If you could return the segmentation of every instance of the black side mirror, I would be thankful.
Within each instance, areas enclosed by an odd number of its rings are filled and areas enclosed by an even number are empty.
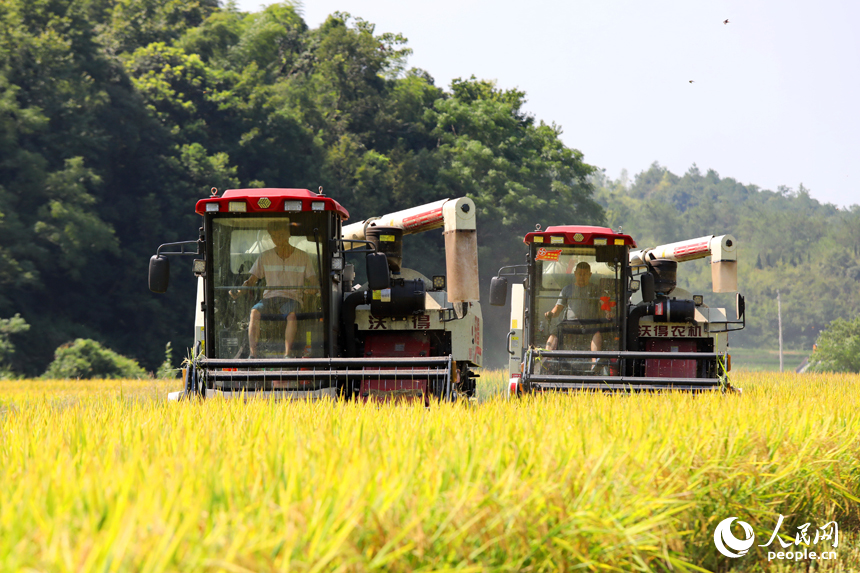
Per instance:
[[[387,258],[385,254],[376,252],[378,253],[368,253],[366,256],[366,270],[368,281],[368,287],[370,291],[386,289],[390,288],[390,283],[389,268]]]
[[[647,271],[640,276],[640,286],[643,302],[652,302],[656,297],[654,275]]]
[[[165,293],[168,287],[169,281],[169,262],[167,257],[163,255],[155,255],[150,258],[148,281],[149,288],[152,292],[159,293]]]
[[[497,276],[492,278],[490,288],[489,301],[491,306],[504,306],[506,303],[506,298],[508,286],[507,278]]]
[[[737,320],[741,320],[744,316],[745,312],[745,300],[744,296],[739,293],[736,296]]]

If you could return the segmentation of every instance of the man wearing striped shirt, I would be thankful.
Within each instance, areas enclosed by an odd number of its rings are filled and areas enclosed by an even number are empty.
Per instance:
[[[268,224],[267,229],[274,244],[274,248],[264,251],[251,268],[249,277],[241,286],[254,287],[261,279],[265,279],[266,285],[262,299],[252,307],[249,326],[249,335],[250,357],[256,357],[260,330],[260,323],[264,316],[268,319],[271,315],[286,317],[284,357],[290,357],[297,330],[297,319],[296,312],[301,308],[304,286],[317,286],[316,274],[313,263],[306,253],[290,244],[289,221],[273,221]]]

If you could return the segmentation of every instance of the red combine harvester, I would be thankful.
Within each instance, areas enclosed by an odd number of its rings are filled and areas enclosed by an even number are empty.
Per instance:
[[[731,366],[727,333],[745,327],[744,298],[738,293],[736,319],[729,319],[724,308],[708,308],[702,295],[694,295],[676,286],[677,263],[711,256],[713,292],[737,292],[737,243],[731,235],[708,236],[638,251],[631,236],[614,232],[610,228],[589,226],[557,226],[538,229],[523,239],[529,249],[527,264],[503,267],[491,282],[490,305],[506,305],[508,277],[524,279],[512,287],[511,324],[507,340],[511,393],[553,390],[650,391],[668,389],[694,391],[730,388],[727,373]]]
[[[198,286],[193,357],[186,373],[184,390],[169,395],[174,400],[193,395],[230,397],[259,396],[310,398],[325,396],[380,400],[401,399],[424,401],[474,395],[476,370],[482,365],[482,319],[478,293],[477,245],[474,203],[469,199],[444,200],[344,226],[349,214],[335,199],[303,189],[235,189],[198,201],[195,209],[203,220],[197,241],[162,244],[150,261],[149,286],[156,293],[166,292],[169,279],[169,256],[193,255]],[[429,277],[402,266],[402,236],[444,227],[447,275]],[[362,285],[355,284],[355,265],[348,260],[363,256],[368,281]]]

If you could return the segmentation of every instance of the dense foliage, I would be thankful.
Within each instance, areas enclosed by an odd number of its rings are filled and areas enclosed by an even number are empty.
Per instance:
[[[132,379],[146,377],[147,373],[133,360],[120,355],[113,351],[104,347],[96,341],[87,339],[78,339],[72,342],[62,345],[55,351],[55,358],[45,373],[45,377],[51,379]]]
[[[860,314],[855,319],[850,321],[839,318],[835,320],[821,333],[810,360],[812,364],[812,370],[820,372],[851,372],[856,373],[860,372]]]
[[[199,219],[192,206],[213,187],[323,187],[358,220],[443,198],[470,195],[480,208],[482,254],[490,261],[482,270],[486,278],[502,263],[521,259],[520,235],[552,212],[557,221],[601,222],[603,215],[587,179],[593,168],[583,163],[581,154],[561,144],[559,128],[538,122],[522,110],[525,94],[473,78],[455,81],[448,90],[437,87],[429,73],[405,67],[410,51],[401,35],[375,34],[373,24],[336,12],[317,29],[309,29],[292,4],[276,4],[250,15],[212,0],[10,0],[0,4],[0,318],[19,313],[33,328],[17,335],[12,365],[21,372],[41,374],[58,346],[78,337],[93,338],[155,370],[166,341],[185,348],[190,340],[194,291],[191,273],[175,272],[170,294],[156,297],[146,290],[146,263],[160,243],[196,238]],[[443,270],[442,238],[434,233],[407,241],[406,258],[421,254],[431,273]],[[498,312],[487,328],[507,321]]]
[[[739,242],[739,288],[746,297],[747,328],[732,338],[733,344],[758,348],[775,348],[778,344],[777,289],[780,293],[784,341],[787,347],[810,350],[822,330],[836,318],[860,315],[860,205],[848,210],[817,202],[801,184],[796,190],[780,187],[776,192],[758,189],[755,185],[744,185],[731,178],[722,178],[712,169],[703,174],[695,165],[681,177],[656,163],[628,183],[622,179],[614,181],[599,173],[595,177],[598,198],[606,208],[608,223],[615,229],[621,226],[643,247],[709,235],[732,234]],[[706,302],[728,307],[734,307],[733,296],[711,294],[710,270],[706,261],[681,264],[678,271],[679,285],[705,295]]]

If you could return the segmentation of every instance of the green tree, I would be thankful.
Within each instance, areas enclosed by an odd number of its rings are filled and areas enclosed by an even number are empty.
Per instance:
[[[482,223],[480,241],[488,249],[487,260],[520,262],[523,251],[521,238],[536,225],[595,224],[604,223],[604,209],[592,198],[593,187],[589,179],[595,168],[583,162],[583,153],[565,146],[560,139],[561,130],[558,126],[537,122],[522,110],[526,94],[518,90],[500,90],[491,82],[473,79],[452,82],[452,97],[438,99],[428,114],[435,124],[432,135],[437,138],[442,165],[440,172],[441,183],[455,196],[467,195],[475,200]]]
[[[815,349],[810,358],[812,365],[811,370],[819,372],[849,372],[856,373],[860,372],[860,314],[851,321],[842,318],[838,318],[829,324],[827,328],[819,335]]]
[[[110,4],[109,21],[103,41],[111,49],[117,52],[130,52],[139,47],[158,42],[171,42],[176,40],[188,29],[197,26],[218,9],[218,0],[113,0]]]

